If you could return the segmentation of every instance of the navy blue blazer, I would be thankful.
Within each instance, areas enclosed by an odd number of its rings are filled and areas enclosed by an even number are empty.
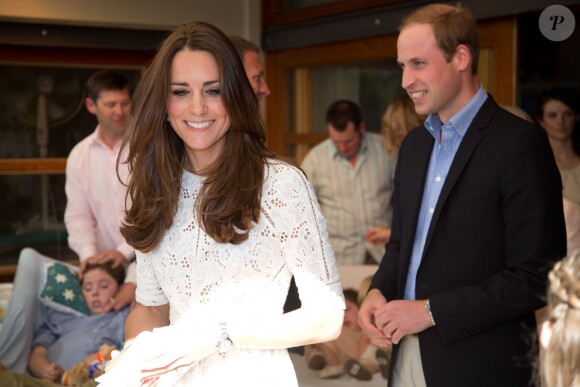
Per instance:
[[[452,163],[433,215],[416,281],[416,299],[430,299],[431,308],[437,325],[419,333],[422,363],[428,387],[528,386],[531,377],[535,326],[534,311],[545,304],[542,298],[546,290],[548,272],[552,264],[566,254],[566,235],[562,204],[562,188],[561,179],[547,137],[540,128],[505,111],[489,96],[470,126]],[[403,299],[405,285],[430,156],[434,139],[423,126],[410,131],[401,147],[395,177],[394,208],[391,237],[379,268],[372,281],[371,288],[378,288],[388,300]]]

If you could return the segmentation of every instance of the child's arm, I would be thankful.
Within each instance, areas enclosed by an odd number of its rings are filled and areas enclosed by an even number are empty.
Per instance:
[[[98,361],[97,355],[96,352],[85,357],[85,359],[83,361],[88,364],[90,364],[94,363]]]
[[[360,359],[362,355],[363,355],[369,344],[371,344],[370,340],[367,335],[363,333],[358,344],[358,349],[357,351],[359,359]]]
[[[46,379],[56,383],[60,382],[64,370],[58,364],[50,363],[47,357],[48,349],[44,346],[38,345],[33,348],[29,358],[28,367],[31,374],[37,378]]]
[[[89,365],[94,363],[103,364],[111,359],[111,355],[112,351],[122,347],[121,343],[118,346],[106,344],[102,344],[99,348],[98,352],[91,354],[85,357],[84,362]]]

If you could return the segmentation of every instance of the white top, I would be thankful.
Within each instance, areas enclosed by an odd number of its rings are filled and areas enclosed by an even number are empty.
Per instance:
[[[199,227],[194,208],[203,179],[188,172],[183,173],[178,209],[173,223],[156,249],[146,254],[137,252],[137,302],[147,306],[170,304],[170,320],[173,325],[186,311],[197,310],[200,314],[229,321],[241,316],[251,315],[276,316],[282,314],[292,273],[295,277],[303,307],[323,309],[345,309],[337,266],[327,235],[325,221],[320,212],[314,191],[303,174],[297,169],[281,162],[273,161],[266,169],[266,177],[262,192],[260,221],[251,230],[247,241],[239,245],[216,242]],[[233,349],[223,358],[215,353],[195,364],[178,382],[175,386],[297,386],[295,372],[286,349],[260,350],[237,348],[234,343]]]
[[[392,212],[391,199],[393,190],[391,165],[388,155],[384,149],[381,135],[366,132],[363,137],[355,167],[339,152],[329,138],[313,148],[306,156],[301,166],[314,188],[319,200],[322,211],[328,222],[328,229],[332,246],[339,264],[361,264],[365,262],[366,249],[363,238],[372,227],[390,227]],[[384,253],[384,246],[380,246],[380,250]]]

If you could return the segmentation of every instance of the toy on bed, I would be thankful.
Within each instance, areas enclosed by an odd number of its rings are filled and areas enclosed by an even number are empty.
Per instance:
[[[111,360],[111,354],[114,349],[121,349],[113,345],[103,344],[99,347],[99,351],[95,354],[96,360],[89,363],[86,361],[82,361],[63,373],[61,384],[64,386],[77,386],[82,384],[99,376],[103,373],[104,367],[107,361]]]

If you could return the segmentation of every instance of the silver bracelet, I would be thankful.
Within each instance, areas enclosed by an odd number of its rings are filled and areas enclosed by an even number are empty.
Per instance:
[[[428,313],[432,324],[434,326],[436,325],[431,309],[430,304],[430,300],[427,300],[427,301],[424,306]]]

